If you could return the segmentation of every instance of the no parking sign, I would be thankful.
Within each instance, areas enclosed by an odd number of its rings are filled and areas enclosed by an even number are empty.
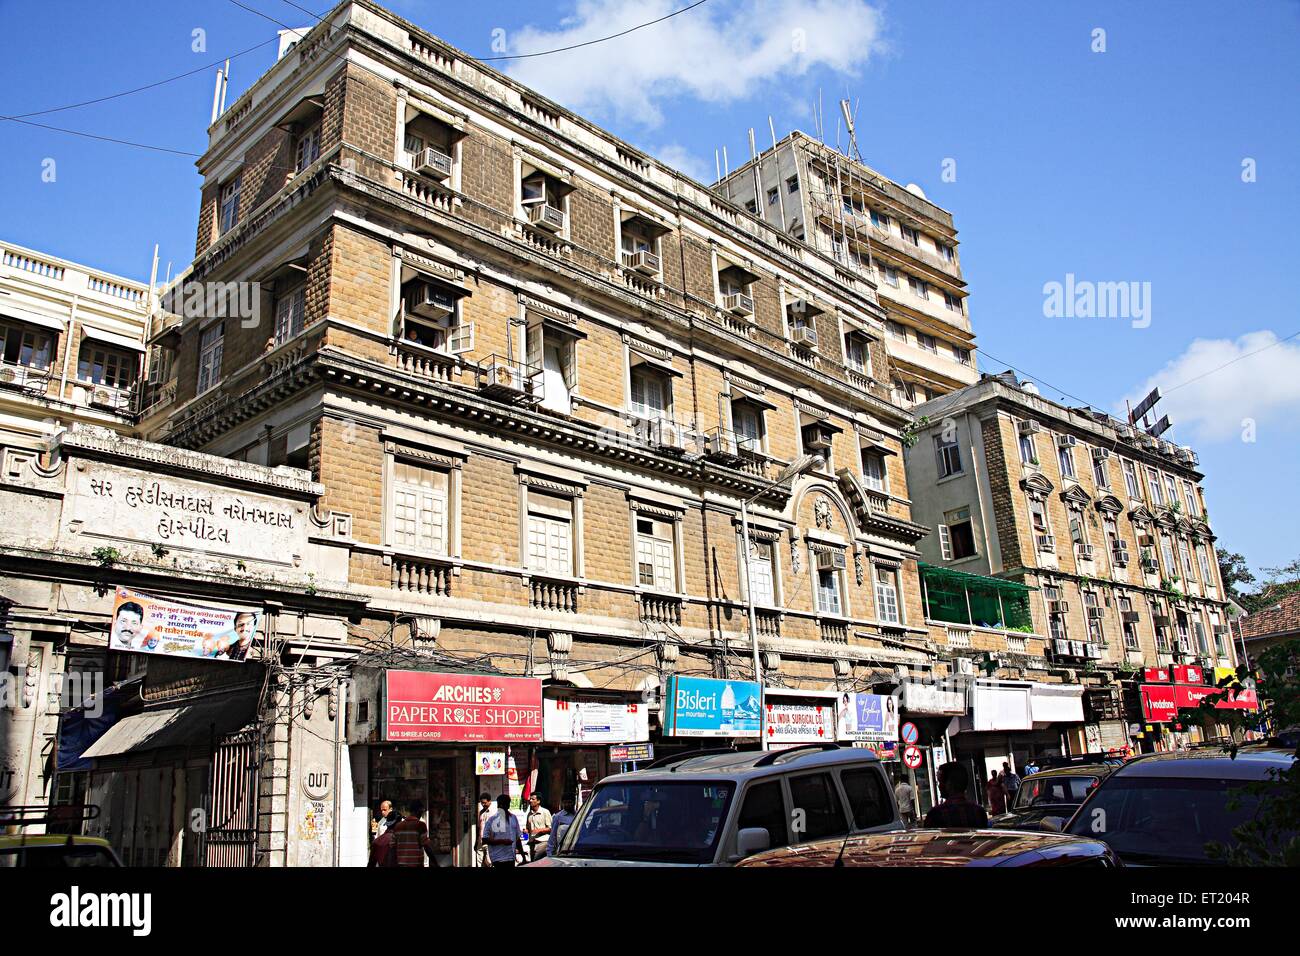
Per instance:
[[[903,724],[900,733],[900,737],[906,744],[911,745],[916,744],[919,738],[919,733],[915,724],[909,721]]]

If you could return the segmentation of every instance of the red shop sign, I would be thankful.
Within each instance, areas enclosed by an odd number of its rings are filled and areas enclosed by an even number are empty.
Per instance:
[[[1175,719],[1178,707],[1174,693],[1175,689],[1170,685],[1141,685],[1140,693],[1144,718],[1148,722],[1169,722]]]
[[[1175,665],[1173,669],[1174,675],[1176,682],[1183,684],[1200,685],[1204,684],[1204,675],[1203,668],[1197,665]]]
[[[531,678],[389,670],[385,674],[385,740],[397,741],[541,742],[543,729],[542,680]]]
[[[1170,679],[1169,669],[1165,667],[1159,667],[1157,668],[1146,668],[1144,672],[1144,678],[1147,683],[1168,683]]]

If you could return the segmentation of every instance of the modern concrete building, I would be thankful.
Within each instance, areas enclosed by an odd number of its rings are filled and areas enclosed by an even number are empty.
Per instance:
[[[720,180],[713,189],[766,222],[831,257],[841,270],[873,284],[887,315],[885,344],[892,360],[890,386],[898,403],[908,408],[976,381],[975,344],[952,214],[929,201],[917,185],[901,185],[798,130]]]

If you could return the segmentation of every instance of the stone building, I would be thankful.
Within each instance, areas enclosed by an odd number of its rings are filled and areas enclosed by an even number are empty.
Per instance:
[[[1236,661],[1196,454],[1089,408],[1069,408],[1043,398],[1034,388],[1005,372],[915,408],[921,424],[904,455],[915,520],[932,532],[922,540],[922,586],[937,592],[926,596],[929,618],[981,626],[1003,613],[993,601],[975,607],[951,601],[951,590],[932,583],[955,571],[998,577],[1029,586],[1028,618],[1015,622],[1044,637],[1050,668],[1087,689],[1104,689],[1097,707],[1109,710],[1110,719],[1098,722],[1103,745],[1122,746],[1127,724],[1146,748],[1177,739],[1141,708],[1154,671],[1192,676],[1172,683],[1213,686],[1212,673],[1234,667]]]
[[[975,346],[953,215],[927,199],[918,185],[900,185],[859,161],[848,158],[798,130],[732,172],[715,185],[715,190],[762,219],[833,258],[841,270],[873,281],[887,315],[885,343],[891,359],[890,386],[897,403],[907,408],[977,381]]]

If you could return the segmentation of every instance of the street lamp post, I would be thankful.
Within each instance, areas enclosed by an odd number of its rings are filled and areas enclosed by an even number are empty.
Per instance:
[[[751,561],[751,543],[747,507],[764,494],[800,474],[822,460],[820,456],[803,454],[788,465],[771,481],[758,492],[741,503],[742,545],[745,579],[745,596],[747,608],[747,620],[753,658],[753,671],[761,693],[762,681],[762,671],[756,621],[756,610],[752,592]],[[767,750],[766,738],[761,738],[762,749]]]

